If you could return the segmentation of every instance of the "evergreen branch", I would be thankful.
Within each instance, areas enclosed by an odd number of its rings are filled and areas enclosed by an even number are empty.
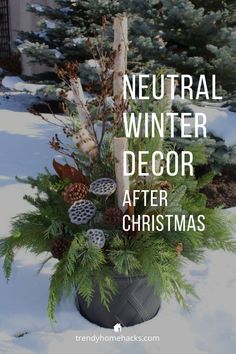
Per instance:
[[[180,272],[176,272],[175,274],[171,276],[171,280],[170,280],[173,291],[174,294],[176,299],[181,306],[187,309],[188,309],[188,306],[185,299],[186,297],[186,295],[190,295],[197,299],[199,299],[199,298],[193,288],[189,283],[187,283]]]
[[[12,266],[14,259],[14,253],[12,247],[9,247],[5,255],[5,257],[3,265],[4,273],[7,281],[9,281],[12,271]]]
[[[40,274],[42,270],[48,261],[52,259],[54,257],[52,256],[48,256],[41,264],[39,270],[38,268],[37,274]]]
[[[212,181],[216,174],[213,170],[213,173],[212,171],[204,175],[200,178],[198,180],[198,184],[197,186],[199,189],[202,188]]]
[[[76,289],[80,296],[82,296],[86,302],[86,303],[88,307],[91,303],[93,297],[94,291],[94,286],[91,273],[85,268],[79,268],[75,275],[75,285]]]
[[[136,272],[141,268],[140,264],[134,251],[129,250],[125,249],[126,250],[119,249],[121,250],[113,250],[109,251],[108,256],[109,260],[111,261],[114,266],[116,271],[121,274],[123,274],[127,276],[132,275]]]
[[[66,262],[66,257],[65,257],[60,261],[58,262],[54,269],[55,269],[53,274],[51,277],[50,285],[49,289],[48,308],[48,316],[52,323],[55,323],[55,311],[61,300],[65,289],[65,278],[66,274],[65,270]]]
[[[82,249],[78,255],[78,259],[79,265],[80,263],[83,268],[87,268],[91,271],[95,271],[101,267],[105,262],[104,254],[103,254],[102,250],[95,246],[90,244],[86,244],[83,250]]]
[[[95,274],[95,280],[98,285],[99,290],[100,294],[101,302],[109,312],[109,305],[112,298],[117,292],[118,291],[116,283],[114,280],[108,267],[101,267],[100,270],[96,271]]]
[[[221,209],[206,209],[206,219],[205,223],[206,227],[204,234],[204,247],[215,250],[219,249],[223,249],[223,250],[232,252],[236,252],[236,243],[233,239],[231,235],[232,231],[231,227],[231,221],[225,217]],[[235,221],[232,222],[235,224]]]

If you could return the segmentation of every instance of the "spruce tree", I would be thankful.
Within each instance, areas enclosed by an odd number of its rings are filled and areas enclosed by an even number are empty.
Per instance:
[[[52,7],[35,4],[28,5],[28,11],[38,15],[40,19],[38,23],[39,31],[20,32],[19,39],[19,49],[31,57],[33,61],[46,64],[53,67],[55,64],[62,65],[67,61],[79,60],[81,62],[91,58],[91,53],[87,42],[88,38],[95,38],[100,34],[102,26],[102,19],[105,14],[108,19],[111,12],[116,13],[116,5],[111,1],[100,1],[94,2],[90,0],[86,1],[68,0],[54,0],[56,6]]]
[[[88,38],[96,38],[100,32],[102,24],[102,17],[106,15],[107,31],[111,29],[111,18],[118,13],[127,12],[129,19],[129,37],[130,41],[129,60],[129,69],[136,72],[145,71],[153,71],[157,68],[164,65],[173,68],[178,72],[194,75],[204,74],[210,77],[213,73],[217,75],[218,83],[224,89],[231,93],[234,89],[236,78],[235,62],[236,52],[235,23],[235,5],[233,0],[221,0],[216,2],[212,0],[203,1],[193,0],[148,0],[144,1],[134,0],[100,0],[96,2],[91,0],[83,1],[55,0],[56,8],[39,5],[30,5],[29,10],[40,16],[39,31],[35,32],[25,32],[20,34],[21,42],[20,48],[35,61],[52,66],[56,64],[63,65],[67,61],[77,60],[82,63],[87,59],[91,59],[92,55],[88,45]],[[108,44],[112,42],[107,34]]]
[[[204,74],[209,77],[213,74],[217,75],[218,82],[226,90],[231,91],[235,89],[236,75],[235,65],[236,47],[235,29],[233,22],[235,8],[232,5],[232,1],[225,1],[221,8],[214,7],[212,1],[205,1],[203,2],[183,0],[163,0],[162,27],[163,25],[161,37],[166,46],[163,49],[163,63],[169,66],[173,66],[181,73],[186,73],[194,75]]]

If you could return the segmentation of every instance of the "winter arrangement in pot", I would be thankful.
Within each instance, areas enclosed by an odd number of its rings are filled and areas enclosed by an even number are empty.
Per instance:
[[[185,258],[198,263],[203,258],[205,248],[235,251],[235,245],[230,236],[230,229],[220,210],[206,208],[206,196],[200,193],[202,186],[208,182],[211,176],[207,175],[197,181],[191,174],[169,176],[166,160],[156,161],[162,168],[161,177],[151,173],[152,158],[147,158],[143,167],[148,173],[143,177],[135,171],[130,178],[124,175],[124,151],[132,151],[134,158],[138,157],[139,151],[148,151],[150,156],[157,149],[164,154],[174,147],[169,139],[134,137],[125,138],[122,120],[123,113],[132,108],[136,113],[150,109],[158,114],[168,111],[171,107],[168,94],[160,101],[131,102],[123,99],[122,78],[126,72],[127,38],[127,19],[122,16],[117,16],[114,23],[115,38],[113,48],[108,56],[104,55],[102,47],[98,47],[98,74],[100,78],[100,93],[86,101],[78,75],[78,65],[69,63],[66,69],[58,69],[58,73],[70,88],[73,94],[73,102],[68,102],[68,109],[77,108],[68,118],[54,116],[52,123],[62,128],[65,138],[60,138],[57,133],[50,142],[51,147],[66,158],[65,164],[53,161],[54,175],[47,170],[35,178],[29,178],[20,181],[31,185],[37,192],[33,195],[24,197],[34,208],[30,211],[18,216],[13,220],[11,236],[0,240],[0,256],[5,257],[4,268],[7,281],[10,277],[15,251],[20,248],[25,248],[37,255],[42,253],[46,254],[45,263],[53,257],[58,260],[52,272],[49,292],[48,313],[50,319],[55,321],[55,311],[63,296],[76,293],[76,305],[83,316],[102,327],[111,327],[118,322],[125,326],[133,325],[153,318],[160,308],[160,298],[169,298],[174,295],[181,305],[186,305],[186,294],[196,295],[191,285],[183,278],[182,265]],[[195,165],[206,163],[201,148],[193,151]],[[154,208],[151,199],[158,199],[159,203]],[[149,225],[156,222],[157,226],[154,231]],[[67,101],[67,93],[63,91],[63,96]],[[126,194],[127,207],[123,202]],[[44,118],[39,112],[32,112]],[[204,219],[205,228],[201,227]],[[166,121],[166,132],[169,129]],[[177,156],[182,152],[176,151]]]

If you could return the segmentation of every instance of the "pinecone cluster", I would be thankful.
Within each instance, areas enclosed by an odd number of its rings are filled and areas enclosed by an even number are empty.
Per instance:
[[[62,259],[65,252],[69,249],[70,241],[64,238],[56,238],[53,242],[51,248],[51,252],[53,257],[60,260],[61,259]]]
[[[103,217],[103,220],[104,224],[111,226],[117,227],[121,227],[122,225],[123,219],[123,215],[122,211],[118,208],[110,208],[108,209],[107,209]]]
[[[63,193],[63,197],[66,203],[71,204],[71,205],[75,202],[81,200],[86,199],[88,194],[88,186],[84,185],[86,184],[78,183],[71,183],[64,189]]]

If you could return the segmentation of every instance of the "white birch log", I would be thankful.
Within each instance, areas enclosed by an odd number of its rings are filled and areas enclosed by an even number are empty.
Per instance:
[[[114,38],[113,49],[116,53],[114,62],[113,85],[113,92],[114,102],[117,107],[122,103],[123,97],[123,77],[127,70],[127,63],[128,41],[128,28],[127,17],[123,15],[119,15],[115,17],[113,29],[114,29]],[[114,154],[115,162],[115,169],[117,188],[117,194],[118,206],[124,213],[126,210],[128,208],[123,206],[123,202],[125,193],[129,188],[129,177],[124,175],[124,151],[128,151],[128,139],[125,137],[120,137],[122,138],[115,137],[113,141]],[[115,112],[114,117],[115,126],[120,118]]]
[[[171,96],[171,80],[166,78],[165,77],[164,84],[164,93],[166,97],[168,102],[167,103],[167,113],[171,112],[172,103]]]
[[[123,94],[123,77],[127,70],[127,63],[128,41],[128,26],[127,17],[123,15],[119,15],[115,17],[113,29],[114,29],[114,36],[113,49],[116,53],[114,64],[113,90],[113,95],[115,103],[118,104],[122,102]]]
[[[71,79],[70,82],[71,87],[74,99],[78,113],[80,118],[81,124],[87,126],[91,126],[91,120],[89,112],[86,105],[86,102],[80,79],[78,78],[76,79]]]
[[[129,190],[129,178],[126,176],[124,176],[124,151],[128,151],[128,139],[125,137],[115,137],[113,140],[114,157],[115,161],[115,171],[117,187],[117,194],[118,206],[124,213],[127,209],[127,206],[123,206],[124,196],[126,191]]]
[[[172,105],[171,92],[172,89],[171,84],[171,80],[167,78],[165,78],[164,83],[164,92],[165,96],[167,99],[166,113],[170,113],[172,109]],[[155,161],[155,167],[156,171],[159,171],[161,167],[161,161],[160,159]],[[163,145],[163,138],[160,138],[159,150],[160,149],[161,149]],[[167,123],[167,119],[165,116],[165,123],[164,121],[165,129],[163,130],[166,130]],[[152,178],[156,178],[152,175]],[[176,89],[176,84],[175,87]]]
[[[78,77],[77,80],[71,78],[70,83],[74,98],[81,125],[79,131],[73,136],[73,140],[81,152],[89,156],[92,161],[95,161],[97,158],[99,153],[98,148],[97,138],[94,132],[90,114],[87,108],[86,102],[80,79]]]
[[[99,152],[98,149],[98,145],[94,137],[95,136],[91,134],[87,128],[82,126],[77,133],[74,134],[72,138],[73,141],[81,152],[86,155],[90,156],[91,161],[96,161]]]
[[[172,104],[171,93],[172,89],[171,80],[167,78],[165,78],[164,83],[164,93],[165,95],[168,99],[168,108],[167,112],[171,112]],[[175,93],[176,85],[177,85],[175,81],[174,90]]]

